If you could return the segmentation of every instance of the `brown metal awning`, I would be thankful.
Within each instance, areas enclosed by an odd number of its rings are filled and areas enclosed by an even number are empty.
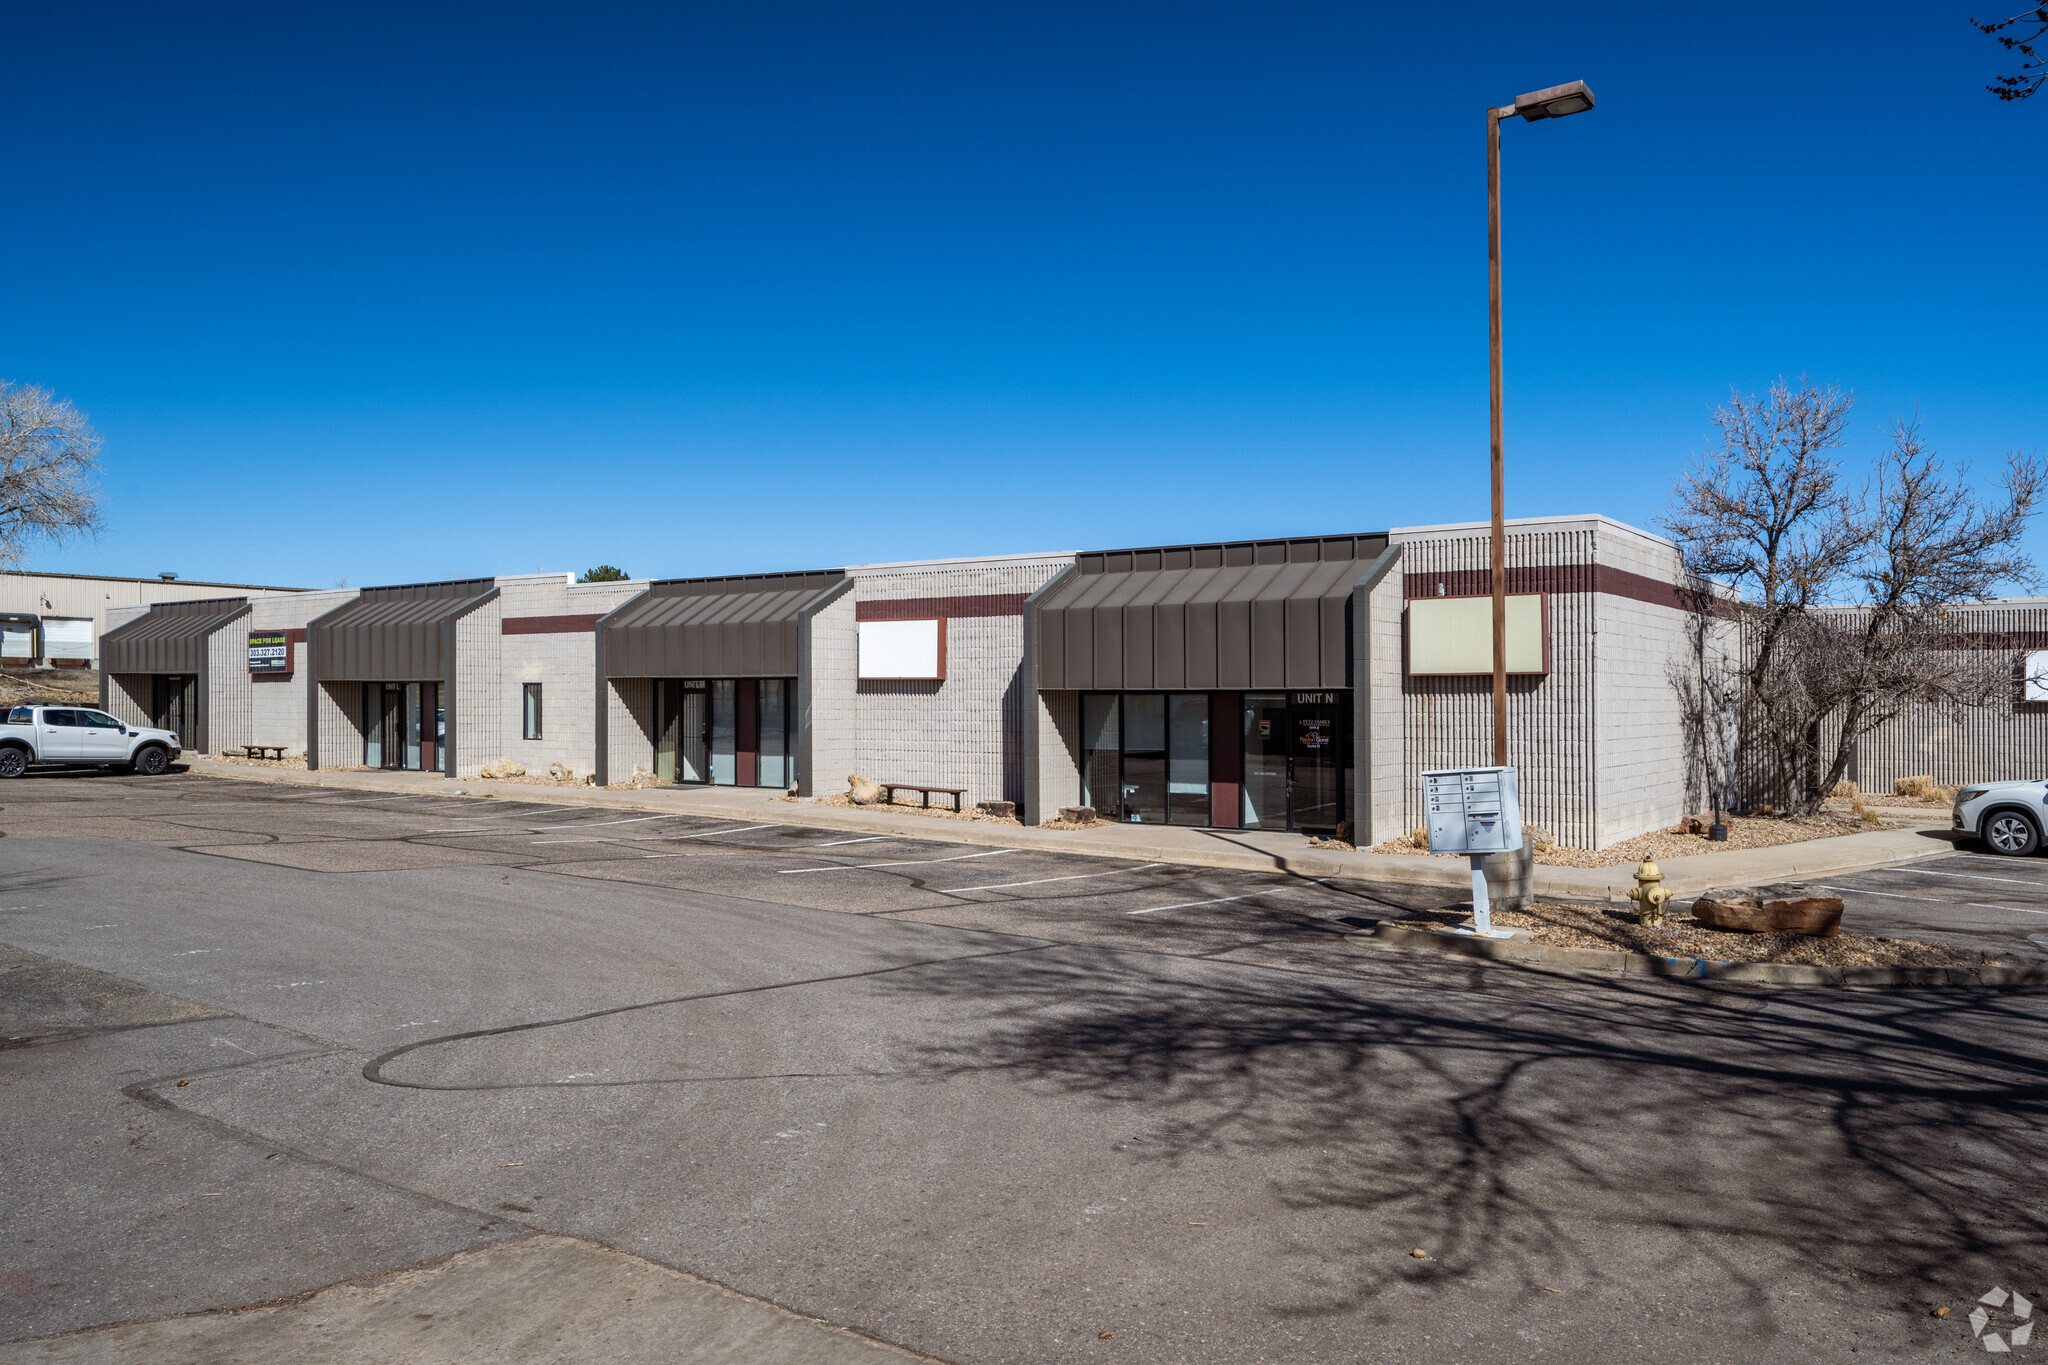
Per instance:
[[[1036,687],[1051,690],[1224,690],[1349,687],[1349,605],[1352,587],[1388,545],[1386,534],[1369,534],[1085,553],[1077,557],[1076,570],[1035,607]]]
[[[136,674],[197,675],[202,671],[203,637],[249,609],[246,596],[152,604],[146,614],[105,632],[100,641],[101,670],[105,673]]]
[[[314,620],[308,625],[308,653],[316,681],[421,681],[446,679],[451,658],[453,621],[496,593],[494,579],[485,578],[363,589],[357,598]]]
[[[599,625],[604,677],[787,677],[799,674],[799,613],[814,598],[844,581],[843,570],[658,581],[643,594],[613,612]]]

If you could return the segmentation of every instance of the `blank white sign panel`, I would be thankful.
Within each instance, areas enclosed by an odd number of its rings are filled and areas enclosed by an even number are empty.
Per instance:
[[[2026,654],[2023,699],[2030,703],[2048,702],[2048,651],[2034,651]]]
[[[1490,596],[1419,598],[1407,603],[1409,675],[1458,675],[1492,673],[1492,600]],[[1507,673],[1525,675],[1546,673],[1543,600],[1539,594],[1513,594],[1506,598]]]
[[[858,676],[862,679],[944,679],[943,620],[929,619],[897,621],[864,621],[858,623]]]

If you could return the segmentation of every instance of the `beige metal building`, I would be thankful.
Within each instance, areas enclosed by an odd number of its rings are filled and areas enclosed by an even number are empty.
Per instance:
[[[97,667],[100,640],[110,625],[109,613],[118,608],[207,597],[298,592],[292,588],[190,581],[164,578],[122,578],[9,570],[0,572],[0,663],[13,668],[41,665]]]

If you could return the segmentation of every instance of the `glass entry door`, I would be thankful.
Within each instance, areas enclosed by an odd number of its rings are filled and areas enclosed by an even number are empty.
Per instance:
[[[153,678],[152,699],[152,727],[173,731],[181,747],[189,749],[194,746],[196,721],[196,677],[187,675],[158,675]]]
[[[1299,692],[1244,694],[1244,768],[1242,826],[1247,827],[1318,832],[1335,830],[1347,815],[1351,761],[1348,720],[1349,694],[1340,692]]]
[[[796,680],[742,678],[738,679],[654,679],[655,775],[664,782],[783,787],[796,780]]]
[[[365,738],[365,767],[393,770],[442,770],[446,714],[441,704],[441,686],[436,683],[364,683],[363,726]]]
[[[1210,697],[1204,693],[1092,693],[1083,695],[1083,728],[1082,801],[1107,820],[1136,823],[1208,826],[1212,818],[1209,764]]]
[[[703,680],[656,679],[656,777],[663,782],[701,783],[708,780],[708,732],[707,683]]]

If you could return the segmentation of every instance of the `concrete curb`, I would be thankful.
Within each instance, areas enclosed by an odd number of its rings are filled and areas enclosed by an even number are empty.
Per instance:
[[[1371,934],[1391,945],[1434,953],[1519,965],[1563,973],[1653,977],[1794,986],[1882,988],[1921,987],[2006,988],[2048,986],[2048,964],[2038,967],[1963,966],[1951,967],[1862,967],[1840,968],[1778,963],[1742,963],[1693,958],[1670,958],[1625,951],[1551,946],[1529,942],[1525,937],[1503,940],[1464,937],[1441,930],[1423,930],[1382,923]]]
[[[484,795],[537,803],[646,813],[683,814],[947,842],[971,846],[1051,851],[1109,859],[1366,881],[1376,884],[1466,890],[1471,882],[1464,860],[1309,849],[1304,838],[1253,831],[1203,831],[1174,827],[1146,827],[1146,837],[1132,837],[1132,826],[1112,825],[1065,831],[777,801],[771,793],[736,799],[727,790],[702,787],[619,791],[468,779],[457,782],[429,774],[263,768],[191,756],[181,761],[191,774],[204,777],[418,796]],[[1711,889],[1841,874],[1949,855],[1953,846],[1906,830],[1888,830],[1762,849],[1731,851],[1670,859],[1660,865],[1673,894],[1687,898]],[[1599,869],[1537,867],[1534,892],[1544,899],[1619,904],[1632,884],[1633,864]]]

